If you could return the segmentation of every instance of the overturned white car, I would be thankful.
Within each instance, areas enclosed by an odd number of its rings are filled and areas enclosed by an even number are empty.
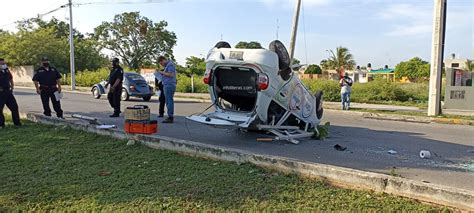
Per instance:
[[[323,116],[322,99],[322,92],[317,92],[314,96],[310,93],[290,67],[290,59],[286,49],[280,41],[273,41],[270,45],[269,50],[263,49],[235,49],[225,42],[219,42],[209,53],[206,60],[206,71],[204,79],[205,83],[209,85],[209,91],[216,111],[208,114],[194,115],[187,118],[191,120],[210,125],[218,125],[235,126],[245,129],[253,129],[269,131],[276,135],[276,140],[287,140],[298,144],[296,138],[307,137],[313,134],[310,130],[314,129],[320,122]]]

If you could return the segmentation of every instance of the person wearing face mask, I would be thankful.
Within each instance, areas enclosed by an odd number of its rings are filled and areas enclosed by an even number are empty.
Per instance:
[[[43,57],[41,61],[42,66],[36,70],[34,77],[33,75],[33,80],[36,88],[37,94],[40,95],[44,111],[44,116],[51,116],[51,111],[49,103],[49,100],[51,100],[54,109],[58,118],[63,118],[63,112],[61,108],[60,100],[56,99],[55,92],[61,93],[62,89],[61,88],[60,79],[61,81],[61,75],[57,69],[51,66],[47,57]]]
[[[21,125],[20,120],[18,105],[15,98],[13,94],[14,84],[12,75],[7,66],[4,59],[0,57],[0,128],[5,127],[5,119],[3,113],[3,109],[5,105],[8,107],[11,112],[14,125],[19,126]]]
[[[109,102],[111,106],[114,110],[114,113],[108,117],[119,117],[121,112],[120,107],[121,97],[122,85],[124,77],[124,73],[122,68],[119,63],[120,62],[118,58],[114,58],[112,61],[112,69],[110,73],[108,82],[105,87],[107,88],[108,84],[112,85],[109,90],[108,96],[107,97]]]

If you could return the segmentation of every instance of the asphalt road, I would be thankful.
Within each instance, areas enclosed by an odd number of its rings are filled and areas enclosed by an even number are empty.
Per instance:
[[[438,124],[426,124],[364,119],[358,115],[349,112],[331,111],[325,112],[323,123],[327,121],[331,121],[330,137],[323,141],[311,140],[302,141],[298,146],[284,142],[257,142],[255,138],[265,136],[260,133],[246,132],[231,128],[227,129],[217,128],[200,124],[187,120],[183,116],[200,113],[210,105],[206,103],[179,102],[175,104],[177,117],[175,124],[160,124],[158,134],[171,137],[244,150],[256,153],[276,155],[308,161],[389,174],[395,174],[410,179],[444,185],[466,190],[474,191],[474,149],[474,127]],[[97,117],[103,122],[109,124],[116,124],[123,128],[124,117],[112,119],[107,116],[113,112],[105,97],[97,100],[86,94],[65,93],[62,105],[67,116],[74,113]],[[17,89],[15,94],[22,113],[31,112],[42,113],[40,98],[33,90]],[[147,103],[138,99],[122,103],[122,107],[140,104],[146,104],[150,106],[155,118],[158,111],[158,103],[154,101]],[[419,159],[419,150],[429,150],[432,154],[432,159]],[[338,151],[333,148],[337,144],[347,147],[347,151]],[[394,150],[398,154],[389,154],[388,150]]]

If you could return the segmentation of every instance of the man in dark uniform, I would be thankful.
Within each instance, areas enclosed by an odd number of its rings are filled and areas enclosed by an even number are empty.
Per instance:
[[[8,107],[12,114],[12,120],[16,126],[21,126],[18,105],[15,98],[13,94],[14,85],[12,75],[7,66],[3,58],[0,58],[0,128],[3,128],[5,125],[5,119],[3,113],[3,109],[5,105]]]
[[[114,113],[109,117],[119,117],[121,112],[120,107],[121,96],[123,79],[124,77],[124,73],[122,68],[119,64],[119,59],[115,57],[112,61],[112,69],[110,73],[108,82],[106,86],[106,87],[110,84],[111,86],[109,90],[108,97],[109,102],[111,106],[114,110]]]
[[[60,94],[62,90],[60,82],[61,78],[61,74],[59,72],[56,68],[50,66],[49,60],[47,57],[43,57],[41,61],[42,65],[41,67],[37,69],[33,78],[37,93],[41,96],[41,99],[44,111],[44,116],[51,116],[51,110],[49,104],[49,100],[51,99],[52,104],[58,118],[63,118],[63,112],[61,108],[60,101],[56,97],[55,93]]]
[[[157,89],[158,92],[158,90],[160,91],[159,100],[159,113],[158,117],[164,117],[164,113],[165,111],[164,109],[166,101],[164,93],[164,91],[163,87],[161,74],[156,72],[155,75],[155,85]]]

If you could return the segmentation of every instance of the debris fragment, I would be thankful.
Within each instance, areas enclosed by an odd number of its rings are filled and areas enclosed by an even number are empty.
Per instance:
[[[397,151],[393,150],[388,150],[388,154],[394,155],[397,154]]]
[[[419,156],[421,156],[419,157],[423,159],[427,159],[431,158],[431,154],[430,151],[425,150],[421,150]]]
[[[338,144],[337,143],[334,147],[334,149],[336,149],[338,151],[344,151],[348,148],[346,147],[344,147]]]
[[[101,171],[97,174],[100,176],[110,176],[111,174],[111,172],[107,171]]]
[[[136,142],[133,140],[128,140],[127,144],[125,145],[130,146],[135,145]]]

